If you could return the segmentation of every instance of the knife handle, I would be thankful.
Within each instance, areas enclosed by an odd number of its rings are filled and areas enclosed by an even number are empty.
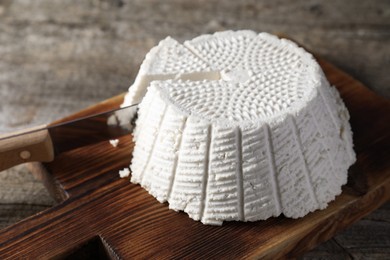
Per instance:
[[[54,151],[52,141],[49,133],[46,128],[38,127],[17,132],[7,135],[0,135],[0,171],[4,170],[23,163],[36,161],[43,162],[51,162],[54,158]]]

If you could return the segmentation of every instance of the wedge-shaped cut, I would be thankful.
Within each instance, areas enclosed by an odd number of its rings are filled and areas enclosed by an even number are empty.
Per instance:
[[[139,103],[145,94],[147,88],[151,81],[157,80],[176,79],[198,80],[209,79],[211,80],[219,78],[219,74],[217,71],[213,71],[209,65],[171,37],[167,37],[156,46],[152,48],[146,56],[140,68],[139,72],[131,89],[125,98],[125,103],[126,105]]]

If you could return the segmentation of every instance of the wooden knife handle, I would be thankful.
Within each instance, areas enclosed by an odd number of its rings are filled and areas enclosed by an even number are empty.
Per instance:
[[[54,160],[54,151],[52,141],[49,133],[47,129],[40,129],[43,127],[38,127],[17,132],[7,135],[0,135],[0,171],[4,170],[17,165],[27,162],[39,161],[40,162],[48,162]]]

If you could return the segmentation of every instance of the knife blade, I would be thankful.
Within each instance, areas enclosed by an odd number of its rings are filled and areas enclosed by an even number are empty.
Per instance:
[[[0,171],[22,163],[35,161],[44,162],[50,162],[59,154],[76,148],[111,139],[116,139],[127,134],[132,133],[134,121],[138,106],[138,104],[133,105],[111,110],[65,122],[40,126],[20,131],[5,135],[0,135]]]

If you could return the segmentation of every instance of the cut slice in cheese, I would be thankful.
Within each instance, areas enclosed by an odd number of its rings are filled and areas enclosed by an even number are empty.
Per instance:
[[[192,218],[207,224],[221,225],[224,220],[255,221],[283,214],[288,217],[297,218],[315,210],[325,208],[341,191],[341,186],[347,182],[347,170],[355,160],[348,112],[336,90],[329,85],[321,69],[311,55],[291,42],[265,33],[257,34],[251,31],[228,31],[198,37],[181,45],[170,38],[165,39],[147,55],[136,81],[130,88],[124,106],[142,100],[134,134],[135,145],[131,167],[132,172],[131,181],[140,184],[161,202],[168,201],[171,209],[184,211]]]
[[[210,66],[205,62],[195,55],[188,49],[180,44],[171,37],[167,37],[156,46],[150,50],[142,64],[139,72],[131,89],[125,97],[125,104],[127,105],[139,103],[145,94],[148,86],[153,80],[162,80],[178,78],[187,79],[189,80],[198,78],[214,80],[219,78],[219,72],[215,71],[213,72]]]

